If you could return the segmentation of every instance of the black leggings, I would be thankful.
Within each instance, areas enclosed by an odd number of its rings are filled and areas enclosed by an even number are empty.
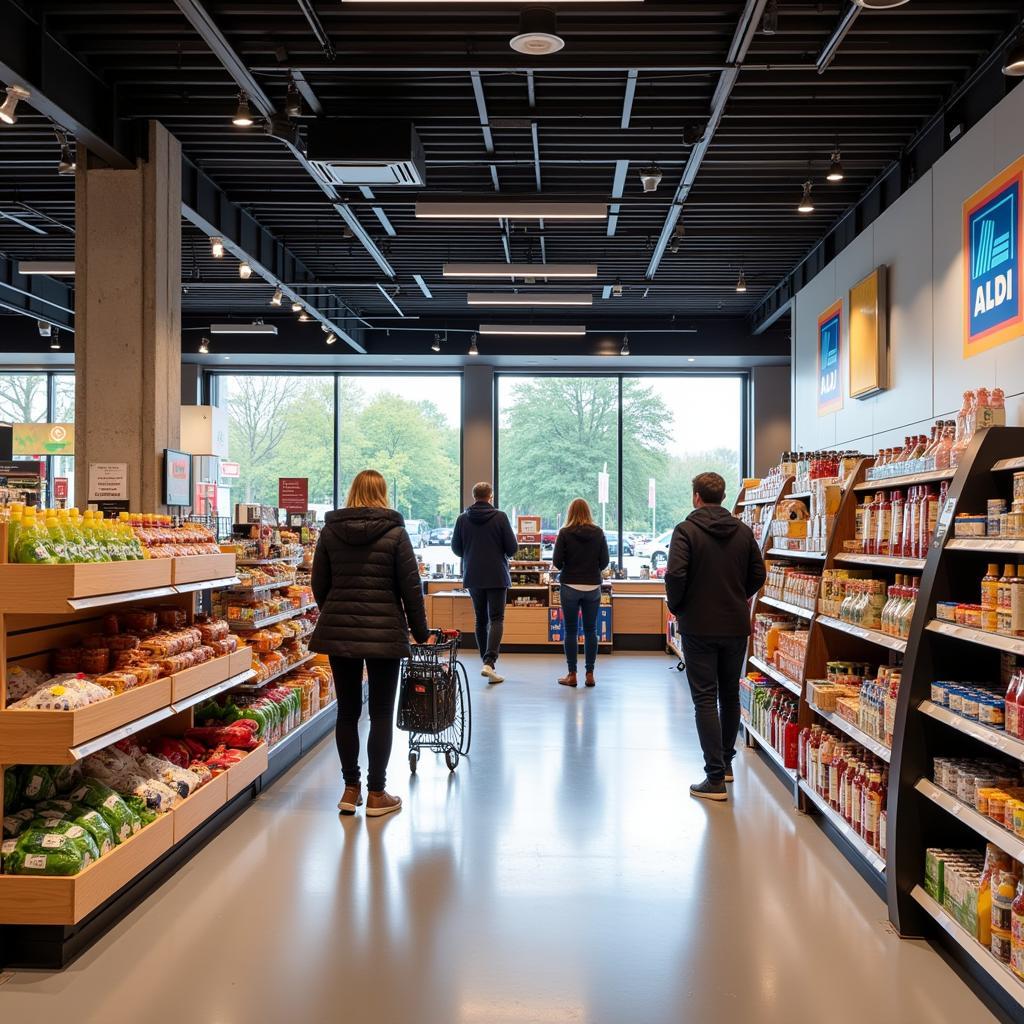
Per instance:
[[[392,748],[395,704],[401,659],[365,659],[368,677],[370,730],[368,740],[368,791],[373,792],[384,791],[386,782],[386,771]],[[358,724],[362,709],[363,658],[330,657],[338,700],[336,739],[345,785],[360,785]]]

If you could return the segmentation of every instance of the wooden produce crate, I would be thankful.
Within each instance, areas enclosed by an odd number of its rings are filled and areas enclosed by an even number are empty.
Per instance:
[[[227,802],[228,796],[227,773],[222,773],[213,777],[211,781],[196,791],[171,811],[173,823],[173,843],[178,843],[206,821],[221,807]]]
[[[251,670],[253,651],[251,647],[244,647],[229,656],[230,660],[230,675],[234,676]]]
[[[235,554],[219,554],[197,555],[183,557],[175,557],[171,559],[172,584],[180,584],[223,579],[233,576],[235,572]]]
[[[267,771],[269,763],[268,745],[264,743],[252,751],[241,761],[223,773],[227,781],[227,800],[231,800],[249,786],[260,776]]]
[[[84,918],[167,852],[174,843],[173,812],[164,815],[77,875],[64,877],[42,877],[11,875],[0,875],[0,924],[21,925],[73,925]]]
[[[227,655],[204,663],[171,676],[171,702],[183,700],[207,688],[225,680],[234,674],[231,667],[233,655]]]
[[[71,749],[123,727],[127,727],[126,736],[134,731],[130,726],[138,720],[159,710],[166,710],[169,718],[171,698],[171,678],[164,678],[76,711],[0,711],[0,764],[69,764],[78,759]],[[113,742],[122,737],[114,736],[108,742]]]
[[[0,613],[14,612],[60,614],[74,611],[73,600],[110,595],[124,595],[121,600],[132,600],[134,593],[171,586],[171,559],[147,559],[139,561],[58,565],[0,563]],[[139,598],[152,595],[138,594]]]

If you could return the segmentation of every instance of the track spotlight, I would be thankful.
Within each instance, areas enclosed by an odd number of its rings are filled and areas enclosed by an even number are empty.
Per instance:
[[[224,253],[224,246],[221,238],[216,236],[210,237],[211,249],[211,256],[214,258],[219,259],[223,257]]]
[[[238,127],[250,127],[253,123],[253,119],[246,93],[240,92],[236,111],[232,119],[232,124]]]
[[[477,343],[478,335],[474,332],[471,336],[470,346],[468,352],[469,356],[477,356],[479,353]]]
[[[59,339],[59,329],[54,326],[49,347],[52,350],[61,350],[61,345]]]
[[[805,214],[813,212],[815,208],[811,196],[812,184],[809,180],[804,183],[802,197],[798,206],[798,211]]]
[[[440,333],[435,332],[433,340],[431,347],[431,350],[436,353],[441,351],[441,337]]]
[[[510,40],[511,49],[530,56],[544,56],[553,54],[562,50],[565,44],[564,39],[558,35],[556,14],[552,10],[541,8],[522,12],[520,16],[520,32]]]
[[[612,296],[617,298],[622,297],[623,293],[623,286],[620,279],[616,279],[616,280],[612,287]]]
[[[283,295],[281,288],[278,285],[275,290],[269,304],[275,307],[279,307],[282,305]]]
[[[747,289],[747,285],[746,283],[743,268],[740,269],[735,289],[736,293],[746,293]]]
[[[676,254],[679,252],[683,238],[685,234],[685,230],[681,219],[677,224],[669,243],[669,249],[671,253]]]
[[[55,129],[55,134],[60,147],[60,154],[57,169],[59,175],[73,175],[76,170],[76,158],[72,147],[69,142],[67,135],[59,129]]]
[[[303,309],[302,303],[296,300],[291,303],[291,311],[294,313],[300,313]]]
[[[705,130],[703,125],[695,123],[690,123],[683,126],[683,140],[686,145],[694,145],[702,140],[704,136]]]
[[[37,328],[41,337],[50,337],[53,329],[51,324],[49,322],[42,320],[37,320]]]
[[[628,335],[624,335],[622,345],[620,351],[620,356],[630,356],[630,349]]]
[[[645,193],[651,193],[657,191],[663,176],[661,169],[656,164],[652,163],[649,167],[640,171],[640,179]]]
[[[203,337],[200,342],[198,348],[198,352],[205,355],[209,353],[209,347],[210,343],[208,337]]]
[[[309,313],[304,309],[299,315],[298,320],[301,322],[311,322],[312,318]]]
[[[30,92],[22,86],[11,84],[6,89],[6,98],[0,108],[0,122],[9,125],[13,125],[17,122],[16,108],[19,101],[30,99]]]
[[[290,81],[287,88],[285,103],[285,112],[288,117],[293,119],[302,115],[302,102],[300,93],[296,84],[294,81]]]
[[[845,175],[841,160],[841,155],[838,144],[832,153],[829,172],[826,177],[829,182],[837,183],[844,180]]]
[[[336,334],[332,331],[328,331],[325,340],[325,344],[329,346],[333,345],[337,340]]]
[[[1024,76],[1024,37],[1020,37],[1014,44],[1010,46],[1006,53],[1002,70],[1004,75],[1012,77],[1019,77]]]
[[[762,23],[761,28],[764,35],[774,35],[778,30],[778,19],[779,15],[778,4],[778,0],[768,0],[762,19]]]
[[[250,279],[252,274],[252,269],[248,262],[243,260],[239,264],[238,269],[239,277],[244,280]]]

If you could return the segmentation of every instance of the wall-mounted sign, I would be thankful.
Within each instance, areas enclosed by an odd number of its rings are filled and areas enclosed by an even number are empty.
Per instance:
[[[308,478],[279,478],[279,507],[284,508],[289,514],[294,513],[305,514],[308,510]]]
[[[69,496],[69,478],[65,477],[56,477],[54,480],[54,499],[62,501],[66,501]]]
[[[176,450],[164,449],[164,504],[171,507],[192,506],[192,456],[188,453]]]
[[[39,457],[49,455],[75,455],[75,429],[73,423],[19,423],[13,425],[13,436],[12,449],[15,456]]]
[[[1022,202],[1024,195],[1024,157],[1017,160],[963,203],[964,325],[964,356],[968,357],[1020,337],[1024,332],[1024,320],[1021,293],[1024,277],[1021,258],[1020,238],[1024,225]]]
[[[108,501],[128,501],[128,463],[90,463],[89,468],[87,497],[90,503]]]
[[[540,543],[542,532],[542,518],[539,516],[527,515],[517,515],[516,533],[520,542],[529,543]]]
[[[220,465],[220,475],[222,479],[236,479],[240,478],[240,463],[236,462],[221,460]]]
[[[843,403],[841,364],[842,315],[843,301],[839,300],[821,314],[818,319],[818,355],[817,360],[818,382],[818,415],[822,416],[842,409]]]
[[[888,387],[888,350],[887,267],[881,266],[849,290],[849,394],[851,398],[864,399],[879,393]]]

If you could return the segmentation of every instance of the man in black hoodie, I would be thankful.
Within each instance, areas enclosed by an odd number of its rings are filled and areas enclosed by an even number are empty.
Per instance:
[[[706,780],[690,787],[691,796],[723,802],[729,799],[725,783],[732,781],[732,761],[740,722],[739,679],[743,669],[750,633],[749,600],[765,582],[766,573],[760,550],[751,530],[721,505],[725,494],[725,480],[716,473],[703,473],[693,479],[693,513],[675,528],[670,546],[665,580],[668,608],[678,619],[690,688],[694,703],[697,730],[705,760]]]
[[[507,592],[512,583],[507,561],[517,553],[518,541],[505,513],[493,507],[493,486],[487,482],[480,482],[473,486],[474,504],[458,517],[453,532],[451,547],[455,555],[463,559],[463,584],[470,592],[474,607],[476,640],[484,665],[481,673],[493,685],[504,681],[494,668],[500,652]]]

